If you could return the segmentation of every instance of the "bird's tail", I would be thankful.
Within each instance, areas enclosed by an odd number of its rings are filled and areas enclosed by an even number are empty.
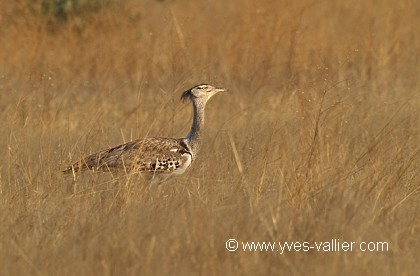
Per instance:
[[[68,167],[63,170],[62,169],[62,173],[67,174],[71,174],[75,172],[77,172],[81,170],[81,167],[79,165],[80,162],[76,163]]]
[[[62,173],[67,174],[73,174],[73,173],[88,169],[92,171],[93,167],[88,160],[83,159],[62,170]]]

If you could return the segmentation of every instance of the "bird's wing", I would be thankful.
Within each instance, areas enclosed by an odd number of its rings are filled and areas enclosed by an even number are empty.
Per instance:
[[[147,138],[133,141],[90,155],[69,167],[64,172],[70,173],[74,171],[76,172],[85,169],[104,171],[108,171],[123,170],[129,172],[173,172],[179,169],[185,170],[191,162],[191,154],[188,148],[182,139],[160,138]]]

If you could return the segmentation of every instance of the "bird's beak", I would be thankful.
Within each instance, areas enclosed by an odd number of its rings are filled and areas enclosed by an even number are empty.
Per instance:
[[[216,92],[228,92],[229,90],[225,88],[218,88],[217,87]]]

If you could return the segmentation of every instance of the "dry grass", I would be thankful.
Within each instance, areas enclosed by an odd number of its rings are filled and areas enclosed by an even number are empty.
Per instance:
[[[0,150],[0,275],[53,275],[264,274],[350,274],[413,275],[419,271],[419,176],[420,166],[419,65],[420,39],[418,33],[420,6],[417,1],[332,1],[229,1],[217,3],[206,1],[109,1],[102,8],[70,12],[65,23],[28,6],[29,1],[1,1],[0,9],[0,113],[2,120]],[[189,129],[191,109],[177,101],[182,90],[202,81],[227,87],[233,92],[213,98],[207,108],[206,143],[192,169],[186,174],[170,181],[159,190],[150,190],[136,180],[123,176],[82,174],[75,182],[57,171],[81,156],[134,138],[146,136],[183,136]],[[224,242],[229,238],[245,241],[323,241],[337,238],[343,241],[387,241],[390,252],[292,252],[282,255],[272,252],[227,252]]]

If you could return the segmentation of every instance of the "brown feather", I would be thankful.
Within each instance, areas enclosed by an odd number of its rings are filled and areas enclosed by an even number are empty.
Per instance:
[[[120,145],[110,149],[106,150],[87,156],[63,171],[65,173],[70,173],[84,170],[105,171],[119,171],[123,170],[127,172],[144,172],[159,173],[172,172],[180,167],[186,162],[188,158],[187,154],[191,155],[188,148],[182,139],[162,138],[147,138],[145,139],[140,139]]]

